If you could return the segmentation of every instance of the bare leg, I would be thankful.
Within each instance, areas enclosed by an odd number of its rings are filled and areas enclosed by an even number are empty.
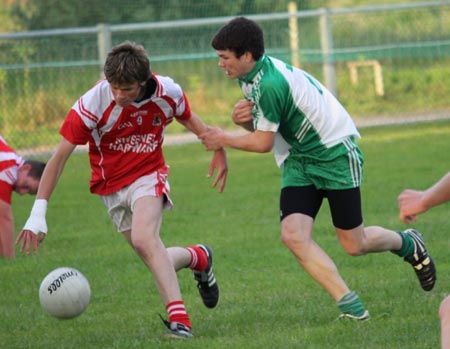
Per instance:
[[[173,261],[160,238],[160,229],[162,221],[163,201],[163,197],[156,197],[146,196],[137,200],[134,206],[132,228],[131,232],[126,232],[125,236],[128,240],[139,256],[151,271],[162,299],[165,304],[182,299],[180,290]]]
[[[441,323],[441,348],[444,349],[450,349],[450,295],[449,295],[441,302],[439,310],[439,315]]]
[[[327,291],[335,301],[339,301],[344,296],[350,292],[349,288],[341,277],[336,266],[329,256],[318,246],[316,242],[311,239],[313,223],[313,219],[307,215],[299,214],[292,214],[284,218],[281,223],[282,231],[282,241],[289,249],[293,253],[297,260],[309,275]]]
[[[337,235],[340,242],[348,254],[355,256],[363,255],[370,252],[380,252],[400,249],[402,245],[402,238],[396,232],[377,226],[371,226],[366,228],[362,225],[350,230],[344,230],[336,228]]]
[[[167,250],[173,265],[175,269],[175,271],[179,271],[181,269],[188,267],[191,262],[192,257],[191,256],[190,252],[185,248],[179,247],[168,247]]]

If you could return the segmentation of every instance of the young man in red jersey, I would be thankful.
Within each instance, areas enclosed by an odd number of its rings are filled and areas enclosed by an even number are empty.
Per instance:
[[[0,256],[11,258],[15,258],[14,239],[14,222],[12,208],[12,196],[13,190],[20,195],[28,194],[35,195],[38,189],[40,179],[46,163],[35,160],[25,160],[14,151],[6,142],[2,136],[0,136]]]
[[[152,273],[169,318],[165,323],[169,329],[168,336],[179,338],[192,337],[191,322],[182,300],[176,273],[181,268],[192,268],[204,304],[210,308],[216,307],[219,296],[219,289],[212,270],[212,258],[211,249],[205,245],[166,248],[160,237],[163,209],[170,209],[172,205],[168,180],[169,168],[165,162],[162,149],[165,128],[175,119],[196,135],[206,131],[207,127],[196,114],[191,111],[188,101],[181,87],[168,77],[153,74],[150,69],[150,63],[144,47],[127,41],[114,47],[108,55],[104,67],[105,77],[77,100],[68,114],[60,130],[62,139],[45,170],[31,214],[16,242],[22,242],[21,250],[28,254],[31,248],[37,251],[38,242],[43,239],[47,231],[45,216],[47,204],[68,159],[77,145],[89,144],[89,158],[92,171],[90,186],[91,192],[100,196],[116,226]],[[223,192],[227,174],[227,164],[225,151],[220,149],[214,153],[210,166],[209,176],[217,169],[213,187],[219,184],[219,191]]]

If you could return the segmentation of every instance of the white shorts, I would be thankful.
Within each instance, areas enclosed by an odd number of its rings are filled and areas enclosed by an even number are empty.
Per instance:
[[[157,197],[164,196],[164,209],[170,210],[173,207],[173,203],[170,197],[170,186],[167,179],[168,175],[168,168],[167,166],[146,176],[141,177],[131,184],[121,189],[117,192],[107,195],[100,195],[100,197],[107,209],[110,217],[116,226],[117,230],[122,233],[131,229],[133,209],[135,201],[145,196],[153,196]]]

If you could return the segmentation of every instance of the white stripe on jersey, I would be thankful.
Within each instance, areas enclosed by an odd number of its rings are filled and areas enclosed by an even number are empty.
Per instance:
[[[348,154],[349,166],[350,167],[353,184],[355,187],[361,185],[361,168],[362,166],[355,146],[351,140],[350,139],[346,139],[343,143],[346,148],[349,152]]]
[[[302,121],[302,122],[301,126],[297,132],[296,135],[296,137],[300,143],[303,139],[311,128],[312,127],[311,125],[306,118]]]
[[[163,111],[165,115],[172,115],[172,108],[168,101],[162,98],[156,98],[158,99],[153,99],[153,102]],[[168,118],[171,119],[172,119],[172,117]]]
[[[17,154],[7,143],[0,134],[0,180],[1,180],[11,185],[13,185],[17,179],[19,167],[23,165],[25,161],[22,157]],[[10,166],[11,162],[15,162],[13,166]]]

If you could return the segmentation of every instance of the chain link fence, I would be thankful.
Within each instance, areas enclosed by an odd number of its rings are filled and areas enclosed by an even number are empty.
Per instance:
[[[172,76],[185,90],[194,110],[208,123],[224,127],[232,127],[229,115],[234,104],[242,96],[237,83],[228,79],[217,65],[218,60],[209,43],[216,31],[233,16],[127,24],[101,24],[91,27],[56,29],[6,34],[0,34],[0,132],[15,149],[32,154],[54,147],[59,139],[58,130],[65,116],[77,98],[93,85],[101,77],[104,58],[110,47],[125,40],[130,40],[144,45],[148,51],[154,73]],[[339,9],[298,10],[293,2],[285,12],[246,15],[259,23],[264,29],[267,53],[287,61],[308,71],[324,82],[338,97],[354,117],[361,118],[378,115],[403,116],[449,110],[450,76],[450,1],[430,1],[419,3]],[[175,123],[169,127],[169,133],[183,132],[183,128]]]

